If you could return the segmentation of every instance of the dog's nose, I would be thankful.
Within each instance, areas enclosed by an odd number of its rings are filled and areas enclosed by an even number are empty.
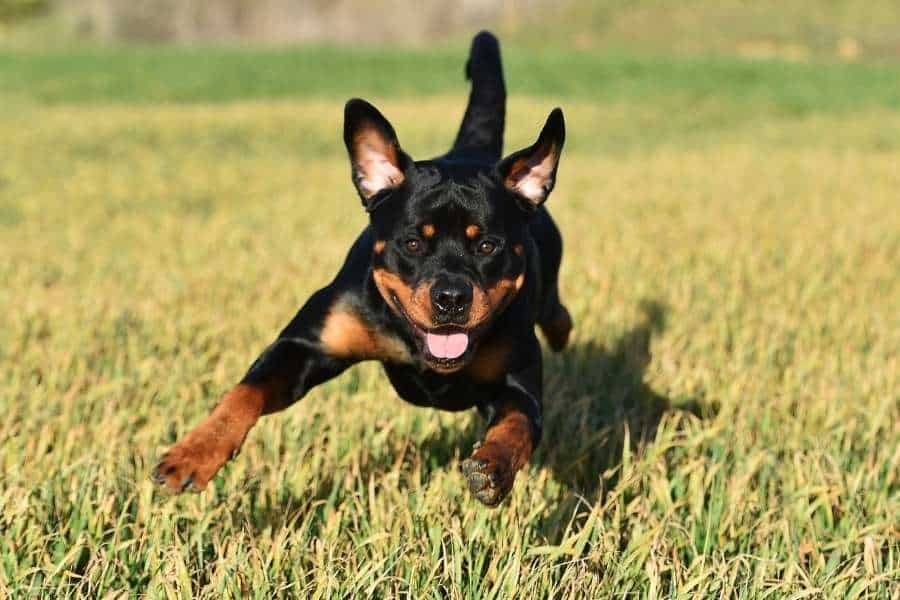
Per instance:
[[[468,312],[472,302],[473,292],[471,284],[465,281],[448,279],[439,279],[431,288],[431,300],[436,320],[440,322],[462,322],[468,318]]]

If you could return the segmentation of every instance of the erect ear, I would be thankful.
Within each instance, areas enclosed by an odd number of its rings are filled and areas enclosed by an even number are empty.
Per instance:
[[[555,108],[550,114],[537,140],[532,146],[516,152],[502,160],[498,165],[498,173],[504,186],[525,201],[527,207],[535,208],[544,202],[554,187],[558,165],[565,138],[565,123],[561,108]]]
[[[393,127],[375,107],[362,99],[352,99],[345,105],[344,138],[351,164],[353,181],[365,205],[370,208],[369,201],[380,192],[400,186],[405,178],[404,171],[410,160],[401,150]]]

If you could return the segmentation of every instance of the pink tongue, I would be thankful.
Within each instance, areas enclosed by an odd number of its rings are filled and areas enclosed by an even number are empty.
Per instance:
[[[426,335],[426,344],[430,353],[437,358],[456,359],[465,352],[468,345],[468,335],[465,333],[437,334],[428,332]]]

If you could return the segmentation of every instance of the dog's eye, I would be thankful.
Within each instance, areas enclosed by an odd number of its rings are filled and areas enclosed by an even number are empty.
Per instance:
[[[482,240],[478,245],[478,252],[484,255],[489,255],[495,252],[497,245],[493,242],[489,240]]]
[[[412,238],[405,241],[404,244],[407,251],[414,254],[419,253],[422,249],[422,243],[419,239]]]

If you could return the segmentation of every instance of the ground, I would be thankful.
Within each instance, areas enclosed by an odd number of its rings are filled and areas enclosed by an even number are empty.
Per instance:
[[[342,101],[356,94],[371,100],[392,120],[407,151],[419,159],[445,151],[464,108],[461,51],[195,50],[98,49],[0,52],[0,281],[0,594],[21,597],[147,592],[150,597],[401,596],[428,598],[583,597],[895,597],[900,571],[900,310],[900,71],[889,65],[807,63],[506,49],[510,89],[507,150],[530,143],[552,106],[564,107],[570,133],[550,207],[566,239],[560,290],[576,324],[570,349],[545,359],[545,440],[505,503],[490,511],[469,495],[458,467],[482,432],[477,414],[443,414],[403,404],[375,363],[354,368],[282,414],[265,417],[205,495],[168,498],[147,477],[158,455],[204,415],[316,288],[331,278],[366,218],[352,189],[341,134]]]

